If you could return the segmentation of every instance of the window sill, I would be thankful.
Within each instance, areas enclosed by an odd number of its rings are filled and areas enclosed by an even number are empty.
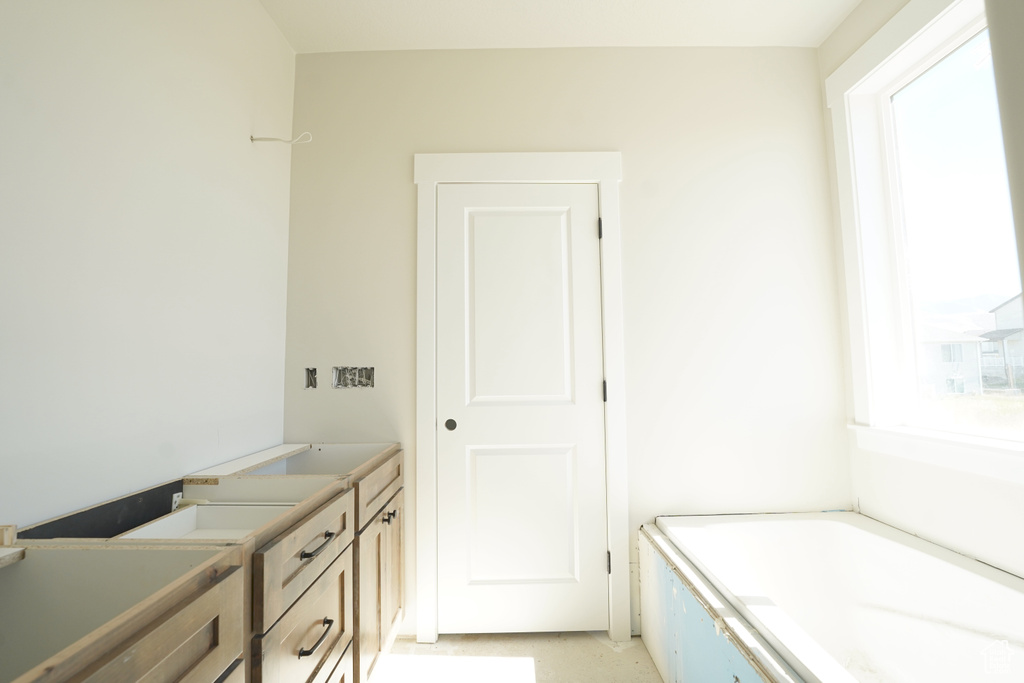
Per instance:
[[[904,427],[872,427],[860,425],[849,425],[855,444],[859,449],[921,462],[926,464],[1016,483],[1024,484],[1024,443],[990,438],[945,433],[937,431]]]

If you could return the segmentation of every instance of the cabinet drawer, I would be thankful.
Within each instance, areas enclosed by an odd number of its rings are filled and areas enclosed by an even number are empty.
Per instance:
[[[349,489],[322,506],[296,525],[257,551],[253,556],[254,582],[253,627],[257,634],[264,634],[352,541],[355,533],[354,514],[354,492]]]
[[[372,520],[374,516],[404,485],[404,453],[400,451],[385,460],[378,466],[354,482],[355,493],[356,517],[357,528],[361,530]]]
[[[348,547],[325,571],[265,635],[256,637],[253,642],[253,660],[252,673],[253,683],[327,683],[339,664],[353,638],[353,549]]]
[[[42,662],[14,679],[18,683],[66,683],[171,682],[208,683],[218,678],[243,652],[245,578],[242,549],[184,548],[171,549],[119,548],[106,546],[94,548],[30,548],[20,565],[4,569],[0,576],[10,585],[0,586],[0,680],[10,680],[11,666],[16,675],[24,660]]]
[[[354,679],[353,657],[356,646],[354,642],[348,646],[331,675],[327,683],[353,683]]]
[[[222,580],[155,620],[134,639],[104,657],[102,662],[90,668],[80,680],[89,683],[106,683],[144,681],[151,683],[163,682],[205,683],[220,676],[242,652],[242,604],[244,589],[244,573],[240,567],[234,567]]]
[[[236,660],[229,669],[218,678],[215,683],[246,683],[245,674],[245,662],[242,660]]]

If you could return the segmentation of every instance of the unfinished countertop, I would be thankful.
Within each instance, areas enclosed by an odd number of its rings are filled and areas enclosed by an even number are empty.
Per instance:
[[[324,456],[345,464],[344,471],[337,474],[354,472],[363,465],[388,456],[400,450],[400,443],[380,443],[284,444],[214,466],[192,474],[186,477],[186,482],[215,477],[251,474],[292,457],[310,451],[322,452]]]

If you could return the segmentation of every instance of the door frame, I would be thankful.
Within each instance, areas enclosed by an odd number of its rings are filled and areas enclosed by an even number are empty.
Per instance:
[[[437,465],[436,355],[436,210],[438,185],[448,183],[519,183],[542,184],[585,183],[597,185],[599,214],[604,235],[600,241],[604,372],[608,390],[605,412],[605,478],[607,498],[607,534],[611,563],[608,589],[609,639],[618,642],[630,640],[630,613],[628,499],[624,349],[619,192],[621,177],[621,152],[576,152],[572,153],[502,153],[414,154],[414,181],[417,187],[417,281],[415,515],[416,523],[416,636],[418,642],[433,643],[438,637]]]

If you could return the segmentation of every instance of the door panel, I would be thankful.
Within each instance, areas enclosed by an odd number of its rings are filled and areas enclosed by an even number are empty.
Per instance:
[[[572,397],[572,359],[570,303],[568,210],[533,211],[504,208],[473,208],[467,212],[467,258],[466,269],[468,304],[466,313],[468,389],[467,403],[506,402],[510,403],[569,402]]]
[[[437,337],[439,631],[449,633],[607,629],[607,596],[603,377],[600,310],[600,258],[597,231],[597,187],[583,184],[523,185],[454,184],[438,186]]]
[[[469,448],[470,467],[470,563],[469,580],[471,584],[542,581],[553,582],[578,580],[579,550],[577,504],[575,488],[575,447],[557,447]],[[531,503],[524,506],[521,496],[522,491],[533,491]]]

